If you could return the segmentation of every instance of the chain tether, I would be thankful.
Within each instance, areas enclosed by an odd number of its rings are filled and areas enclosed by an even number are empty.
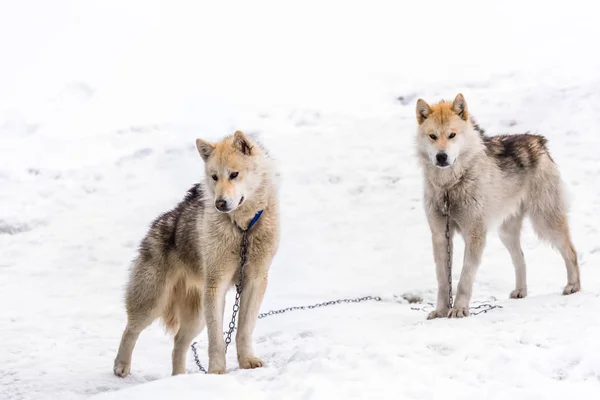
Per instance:
[[[269,317],[269,316],[281,314],[292,311],[305,310],[311,310],[316,308],[325,307],[338,304],[347,303],[358,303],[366,301],[374,301],[378,302],[382,301],[382,298],[378,296],[365,296],[363,297],[354,298],[346,299],[341,299],[335,300],[304,306],[293,306],[281,309],[275,310],[271,310],[267,312],[261,313],[258,315],[258,319]]]
[[[448,310],[451,310],[453,306],[452,278],[452,252],[450,230],[450,223],[449,200],[449,194],[447,189],[444,194],[444,203],[443,212],[445,216],[445,224],[446,222],[445,232],[447,248],[447,262],[448,284],[449,288],[448,293],[447,306],[448,304]]]

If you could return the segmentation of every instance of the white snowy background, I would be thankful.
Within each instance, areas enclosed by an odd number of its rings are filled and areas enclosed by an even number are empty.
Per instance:
[[[7,1],[0,2],[0,399],[172,399],[332,399],[341,398],[450,399],[529,399],[600,398],[600,67],[600,28],[593,2],[456,1],[398,2],[304,2]],[[217,139],[237,129],[258,133],[277,159],[282,175],[282,240],[262,310],[367,295],[381,295],[385,302],[343,305],[276,316],[259,321],[255,334],[256,350],[266,363],[263,369],[239,371],[233,350],[228,355],[228,374],[219,377],[199,374],[189,353],[186,376],[170,377],[172,340],[157,322],[142,334],[134,352],[131,376],[123,380],[112,375],[112,365],[125,321],[123,294],[129,264],[151,220],[181,200],[187,188],[203,178],[203,166],[194,146],[194,138]],[[489,133],[534,132],[546,135],[570,192],[572,232],[581,267],[583,292],[565,298],[560,294],[567,277],[561,257],[524,228],[523,245],[528,265],[529,298],[508,300],[515,278],[509,254],[491,232],[474,289],[473,301],[495,300],[503,309],[466,319],[425,321],[426,314],[393,297],[407,292],[421,294],[425,303],[434,301],[436,287],[429,232],[422,206],[422,185],[413,145],[415,130],[414,105],[419,96],[431,102],[463,92],[474,116]],[[459,275],[463,248],[460,241],[455,258],[455,283]],[[206,364],[206,333],[198,337],[201,358]]]

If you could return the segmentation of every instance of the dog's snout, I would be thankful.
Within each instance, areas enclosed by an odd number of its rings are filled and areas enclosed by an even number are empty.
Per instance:
[[[215,207],[220,211],[227,211],[228,207],[227,203],[228,202],[223,199],[217,199],[215,202]]]
[[[436,154],[436,159],[437,163],[442,165],[446,164],[448,160],[448,156],[446,153],[442,152]]]

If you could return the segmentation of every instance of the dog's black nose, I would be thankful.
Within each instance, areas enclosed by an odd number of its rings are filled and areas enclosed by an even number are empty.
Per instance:
[[[227,203],[226,201],[222,199],[219,199],[215,201],[215,207],[220,211],[227,211],[228,207]]]
[[[436,159],[437,163],[442,165],[446,164],[448,159],[448,155],[445,153],[441,152],[436,154]]]

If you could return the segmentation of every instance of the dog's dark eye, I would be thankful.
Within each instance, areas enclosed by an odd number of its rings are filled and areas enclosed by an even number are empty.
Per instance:
[[[218,181],[218,177],[215,173],[214,175],[213,173],[212,178],[214,181]]]
[[[457,134],[453,132],[449,135],[449,139],[453,139],[456,135]]]
[[[430,134],[429,136],[432,140],[436,140],[437,138],[438,137],[434,134]]]
[[[231,180],[235,179],[238,175],[240,173],[236,172],[234,172],[230,173],[230,176],[229,176]]]

